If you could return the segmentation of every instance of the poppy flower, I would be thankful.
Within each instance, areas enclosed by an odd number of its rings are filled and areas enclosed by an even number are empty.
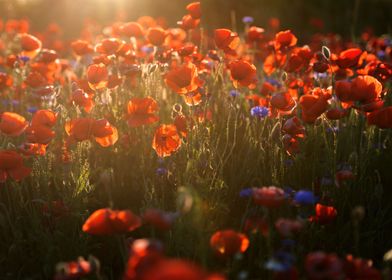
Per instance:
[[[231,79],[233,82],[234,87],[237,88],[240,86],[247,87],[251,89],[253,89],[256,87],[257,79],[256,67],[248,62],[244,60],[236,60],[232,62],[231,62],[228,67],[229,67],[231,75]]]
[[[75,55],[80,56],[82,56],[93,53],[94,51],[93,46],[86,41],[82,40],[76,40],[71,43],[71,47]]]
[[[222,257],[230,257],[238,253],[244,253],[247,249],[249,245],[249,240],[246,235],[229,229],[230,230],[224,230],[218,231],[213,234],[210,239],[210,246],[216,255]]]
[[[118,134],[117,129],[113,126],[105,119],[96,120],[89,118],[79,118],[66,122],[65,127],[66,133],[70,136],[70,140],[78,142],[88,140],[92,137],[94,137],[95,141],[103,147],[107,147],[113,145],[117,142],[118,138]]]
[[[108,208],[105,208],[94,211],[88,218],[83,225],[82,230],[87,233],[94,235],[109,235],[125,233],[130,232],[136,229],[141,226],[141,219],[135,214],[128,210],[112,210]]]
[[[197,68],[193,63],[188,63],[173,69],[166,74],[165,79],[166,84],[170,88],[175,92],[182,95],[183,94],[194,92],[198,88],[199,84]]]
[[[163,247],[161,242],[155,240],[143,239],[137,239],[130,244],[129,256],[123,280],[133,280],[140,279],[147,271],[151,269],[160,261],[164,258],[163,253]]]
[[[18,151],[20,151],[20,153],[26,156],[44,156],[46,153],[46,149],[47,145],[43,144],[33,143],[24,143],[18,147]]]
[[[344,279],[343,264],[341,260],[334,254],[327,254],[323,252],[314,252],[310,253],[306,256],[305,263],[305,269],[309,280],[321,280],[326,279],[335,280]]]
[[[265,30],[262,28],[254,26],[253,26],[249,28],[247,32],[247,41],[250,43],[254,43],[262,41],[264,38],[264,34]]]
[[[335,182],[338,187],[340,187],[344,181],[352,180],[356,177],[350,169],[343,169],[338,171],[337,171],[335,175]]]
[[[312,123],[322,114],[327,110],[328,106],[328,100],[332,97],[328,90],[324,90],[320,88],[315,88],[312,95],[310,94],[305,95],[301,96],[300,100],[300,104],[302,109],[302,118],[304,122],[308,123]]]
[[[280,188],[273,186],[269,186],[267,187],[257,188],[253,189],[253,199],[256,204],[261,205],[268,208],[276,208],[281,206],[285,203],[286,199],[286,196],[284,191]]]
[[[99,270],[100,264],[98,260],[94,257],[90,256],[87,261],[82,257],[80,257],[75,261],[64,263],[58,263],[56,266],[56,272],[54,280],[75,280],[88,275]]]
[[[334,109],[329,109],[326,113],[326,117],[330,120],[337,120],[342,118],[346,116],[347,116],[348,112],[347,110],[338,108],[332,108]]]
[[[290,237],[299,232],[300,232],[304,225],[301,221],[297,220],[293,220],[280,218],[280,219],[277,220],[275,224],[275,227],[280,235],[283,237],[289,238]]]
[[[320,223],[318,224],[324,225],[332,223],[336,218],[337,214],[337,210],[332,206],[328,206],[320,204],[316,204],[315,209],[315,215],[311,217],[310,216],[310,221],[313,222]]]
[[[186,9],[192,17],[194,19],[200,19],[201,17],[201,7],[200,2],[192,2],[186,6]]]
[[[43,126],[52,127],[56,124],[57,117],[55,113],[50,110],[39,110],[34,113],[31,123],[32,126],[43,125]]]
[[[305,131],[305,129],[301,122],[299,118],[295,116],[287,120],[286,121],[283,126],[282,130],[286,133],[289,134],[294,137],[300,137],[300,138],[304,137]]]
[[[196,106],[200,104],[203,100],[203,96],[202,93],[198,92],[200,91],[198,90],[195,91],[190,93],[187,93],[183,95],[182,96],[186,105],[191,106]]]
[[[19,37],[22,50],[21,54],[22,56],[26,56],[32,58],[34,57],[40,52],[42,45],[41,41],[37,38],[32,35],[26,33],[24,34],[20,34]]]
[[[181,140],[175,125],[167,125],[163,124],[158,127],[155,133],[153,140],[152,146],[155,151],[159,157],[166,157],[171,155],[179,149],[181,145]]]
[[[201,268],[190,262],[182,260],[176,259],[162,259],[145,271],[139,280],[206,280],[206,277],[204,273]]]
[[[353,257],[352,255],[347,255],[343,263],[344,272],[345,272],[347,279],[364,279],[381,280],[382,278],[382,274],[376,269],[372,266],[372,261]]]
[[[369,125],[375,125],[383,129],[392,128],[392,106],[387,106],[389,107],[382,108],[378,110],[372,112],[367,115],[367,120]]]
[[[177,22],[177,23],[180,27],[186,31],[188,31],[192,29],[194,29],[200,24],[200,20],[199,19],[195,19],[190,15],[186,15],[184,16],[183,16],[182,20]]]
[[[376,99],[381,95],[383,88],[382,89],[382,84],[375,78],[371,76],[365,75],[363,76],[359,76],[355,78],[352,82],[351,87],[352,101],[359,101],[363,103],[368,103]]]
[[[177,130],[180,134],[182,137],[186,137],[188,133],[189,128],[192,128],[193,126],[193,121],[191,118],[187,117],[182,114],[179,114],[175,117],[174,122],[175,127],[176,125]]]
[[[292,30],[285,30],[287,31],[282,31],[276,34],[275,37],[274,44],[275,50],[284,51],[295,46],[296,45],[298,40],[296,36],[290,31]]]
[[[33,126],[34,125],[30,126],[26,129],[26,134],[28,142],[46,145],[55,137],[55,133],[53,130],[46,126],[42,125],[37,125]]]
[[[126,22],[128,23],[124,23],[121,28],[121,31],[124,36],[131,37],[140,38],[144,36],[144,29],[142,25],[137,22]]]
[[[270,103],[271,101],[271,106],[276,109],[279,113],[284,115],[292,113],[296,106],[296,102],[295,101],[289,92],[279,92],[274,94],[271,98]]]
[[[146,36],[148,42],[155,46],[160,46],[164,43],[167,36],[167,34],[165,30],[159,27],[152,27],[148,29]]]
[[[75,105],[82,107],[85,111],[85,112],[90,113],[94,105],[94,103],[93,96],[88,94],[84,91],[81,89],[76,89],[72,94],[72,100]]]
[[[107,69],[105,65],[101,63],[102,64],[94,64],[90,65],[87,69],[87,78],[89,86],[93,89],[98,90],[106,87],[108,82],[108,73]]]
[[[216,29],[214,32],[214,38],[217,48],[222,50],[226,53],[233,54],[239,45],[240,44],[240,40],[237,33],[235,33],[228,29]]]
[[[134,127],[150,124],[157,122],[159,118],[156,114],[159,110],[157,102],[151,97],[147,97],[145,98],[133,98],[128,102],[126,118],[129,126]]]
[[[11,87],[13,84],[13,80],[12,76],[7,74],[7,73],[0,72],[0,91],[4,90]]]
[[[116,55],[117,53],[125,43],[121,40],[117,38],[105,38],[99,43],[95,46],[95,51],[101,54],[108,55],[106,56],[112,55]]]
[[[297,138],[289,134],[284,134],[282,140],[284,147],[284,148],[287,154],[291,156],[297,154],[300,150],[300,144]]]
[[[147,223],[163,231],[171,229],[172,226],[174,222],[178,216],[178,214],[174,213],[168,213],[158,209],[148,209],[144,212],[143,216],[143,220]]]
[[[4,133],[6,135],[15,137],[20,135],[24,132],[28,125],[26,119],[22,116],[18,114],[10,112],[4,112],[0,114],[0,132]]]
[[[341,68],[348,68],[353,67],[357,65],[360,58],[362,54],[362,50],[357,48],[350,48],[340,53],[338,59],[337,57],[336,64]]]
[[[351,82],[349,81],[344,80],[340,80],[335,82],[335,92],[340,101],[345,102],[349,102],[353,100],[353,98],[351,92]]]
[[[24,165],[22,156],[18,153],[14,151],[10,150],[0,150],[0,182],[3,183],[10,177],[15,181],[19,181],[26,177],[30,174],[32,170]]]

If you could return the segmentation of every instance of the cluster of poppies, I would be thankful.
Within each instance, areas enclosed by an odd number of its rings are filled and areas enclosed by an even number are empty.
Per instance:
[[[307,45],[300,46],[297,38],[291,30],[280,31],[279,19],[270,20],[268,29],[252,26],[252,18],[246,18],[244,35],[228,29],[217,29],[210,33],[200,27],[201,17],[200,1],[186,6],[187,14],[179,21],[177,28],[168,28],[164,21],[145,16],[131,22],[116,22],[100,31],[94,24],[87,22],[78,39],[71,42],[61,41],[58,25],[51,24],[45,32],[30,34],[28,21],[10,20],[0,24],[2,35],[0,42],[0,143],[6,143],[0,147],[0,182],[19,181],[33,174],[27,163],[53,152],[63,163],[72,162],[72,150],[78,143],[91,141],[98,148],[113,149],[118,146],[129,148],[131,141],[129,131],[136,135],[140,128],[153,127],[151,147],[159,158],[169,157],[181,152],[181,147],[188,144],[187,138],[197,127],[213,120],[217,104],[213,100],[231,97],[222,95],[229,92],[233,98],[242,97],[252,116],[260,119],[269,118],[281,123],[281,144],[286,156],[293,157],[301,152],[301,141],[306,139],[306,131],[322,121],[337,122],[353,116],[365,119],[367,124],[382,129],[392,129],[392,108],[388,95],[388,85],[392,77],[392,40],[367,32],[362,35],[360,43],[347,42],[335,35],[314,34]],[[327,226],[335,221],[339,211],[332,205],[322,202],[310,191],[304,190],[296,192],[273,186],[242,190],[241,196],[250,197],[254,206],[262,208],[267,215],[247,218],[243,232],[231,229],[220,230],[211,235],[210,246],[216,257],[226,259],[244,254],[252,244],[249,236],[255,232],[268,236],[274,230],[283,238],[293,238],[308,224]],[[184,260],[166,257],[163,252],[163,245],[152,239],[139,239],[127,244],[129,253],[124,279],[156,280],[160,279],[209,280],[226,280],[222,274],[210,274],[194,263]],[[131,211],[102,208],[92,213],[83,224],[82,231],[91,235],[126,235],[147,223],[162,231],[170,230],[181,212],[167,212],[157,209],[147,209],[140,217]],[[371,262],[347,255],[345,259],[322,252],[308,253],[305,259],[305,273],[309,279],[381,279],[381,273],[372,267]],[[76,279],[92,273],[99,273],[99,261],[93,257],[59,265],[55,279]],[[282,249],[265,264],[266,269],[272,270],[274,279],[299,279],[299,273],[287,250]],[[302,217],[272,219],[268,214],[282,207],[300,208]],[[356,177],[348,168],[336,172],[336,187]],[[50,208],[66,209],[63,204],[55,202]]]

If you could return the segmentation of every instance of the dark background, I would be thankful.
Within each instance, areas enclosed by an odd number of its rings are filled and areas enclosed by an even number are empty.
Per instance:
[[[344,36],[350,36],[354,30],[356,34],[365,27],[372,27],[377,34],[392,32],[392,0],[235,0],[202,0],[203,13],[205,26],[212,28],[232,26],[230,11],[235,9],[238,28],[241,28],[241,20],[243,16],[253,16],[256,20],[255,24],[265,28],[269,17],[280,17],[282,29],[289,28],[299,33],[312,33],[316,30],[309,23],[310,19],[316,17],[322,19],[325,23],[324,31],[338,32]],[[85,18],[92,18],[103,24],[112,22],[120,12],[123,20],[133,20],[142,15],[165,16],[172,25],[185,14],[185,5],[193,1],[179,0],[0,0],[0,15],[3,19],[24,17],[30,19],[34,28],[42,29],[50,22],[58,22],[69,35],[75,36]]]

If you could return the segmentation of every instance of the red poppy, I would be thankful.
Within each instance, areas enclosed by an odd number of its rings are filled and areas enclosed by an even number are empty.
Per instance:
[[[26,119],[18,114],[10,112],[4,112],[0,114],[0,132],[1,132],[9,136],[13,136],[15,137],[20,135],[24,132],[28,125]]]
[[[12,76],[2,72],[0,72],[0,91],[4,90],[11,87],[13,84],[13,80]]]
[[[98,90],[106,87],[108,82],[108,73],[107,69],[105,65],[101,63],[102,64],[93,64],[88,67],[87,72],[87,78],[89,85],[92,89]]]
[[[22,156],[16,152],[11,150],[0,150],[0,183],[4,183],[9,175],[14,181],[19,181],[26,177],[30,174],[32,170],[24,165]]]
[[[293,220],[280,218],[276,221],[275,226],[278,232],[282,237],[286,237],[286,238],[290,237],[299,232],[300,232],[304,225],[301,221],[297,220]]]
[[[258,188],[253,189],[253,198],[256,204],[261,205],[268,208],[276,208],[281,206],[285,203],[286,199],[286,195],[282,189],[274,186],[270,186],[266,187]]]
[[[318,223],[324,225],[331,223],[336,219],[337,214],[337,210],[332,206],[327,206],[320,204],[316,204],[315,209],[315,215],[311,217],[310,216],[310,221]]]
[[[82,107],[87,113],[90,113],[94,105],[93,95],[90,95],[81,89],[76,89],[72,94],[72,101],[73,101],[75,105]]]
[[[296,107],[296,103],[295,101],[289,92],[278,92],[280,93],[275,93],[272,97],[270,101],[273,108],[277,109],[279,113],[284,115],[291,114],[295,108]]]
[[[45,145],[49,144],[50,141],[55,137],[55,133],[53,130],[46,126],[42,125],[37,125],[35,126],[29,126],[26,130],[26,134],[28,142],[33,143],[35,143]]]
[[[285,51],[290,48],[294,47],[297,43],[298,39],[297,38],[291,31],[292,30],[285,30],[287,31],[282,31],[276,34],[274,44],[275,50]]]
[[[20,34],[19,37],[21,45],[22,50],[21,55],[23,56],[27,56],[31,58],[35,57],[40,51],[42,46],[42,44],[40,40],[32,35],[28,34],[24,33],[26,34]]]
[[[312,280],[321,280],[326,279],[335,280],[344,279],[343,267],[342,262],[335,254],[327,254],[323,252],[314,252],[308,254],[305,260],[305,269],[307,273],[307,279]]]
[[[302,118],[304,122],[308,123],[312,123],[322,114],[327,110],[328,106],[328,100],[332,97],[328,90],[326,90],[319,88],[315,88],[312,95],[309,94],[301,96],[300,100],[300,104],[302,109]]]
[[[256,86],[257,80],[257,71],[255,66],[244,60],[236,60],[232,62],[231,62],[228,67],[229,67],[231,75],[231,79],[233,82],[234,87],[237,88],[240,86],[247,87],[253,90]]]
[[[137,239],[130,245],[129,256],[128,260],[127,265],[123,279],[126,280],[135,280],[140,279],[145,273],[151,269],[153,269],[156,264],[163,259],[163,248],[162,244],[158,241],[145,239]]]
[[[348,112],[347,110],[338,108],[333,108],[335,109],[329,109],[326,113],[326,117],[331,120],[337,120],[342,118],[346,116],[347,116]]]
[[[233,54],[239,45],[240,44],[240,40],[237,33],[235,33],[228,29],[216,29],[214,33],[214,38],[217,48],[222,50],[226,53],[228,53]]]
[[[247,249],[249,245],[249,240],[246,235],[229,229],[229,230],[218,231],[213,234],[210,239],[210,245],[212,249],[217,256],[224,257],[230,257],[238,253],[244,253]]]
[[[44,156],[46,153],[46,149],[47,145],[43,144],[33,143],[23,143],[22,145],[18,147],[18,149],[21,153],[22,154],[26,156]]]
[[[167,34],[165,30],[159,27],[153,27],[148,29],[146,37],[149,42],[150,43],[155,46],[162,46],[165,41]]]
[[[363,103],[368,103],[379,98],[383,90],[382,85],[377,79],[371,76],[366,75],[364,76],[359,76],[352,81],[351,87],[352,101],[359,101]]]
[[[136,229],[141,226],[141,219],[135,214],[128,210],[112,210],[108,208],[105,208],[94,211],[85,222],[82,228],[84,232],[94,235],[109,235],[125,233],[132,231]]]
[[[177,23],[180,27],[186,31],[188,31],[192,29],[194,29],[200,24],[200,20],[199,19],[195,19],[190,15],[187,15],[183,16],[182,20]]]
[[[143,98],[138,98],[134,97],[128,102],[126,118],[129,126],[134,127],[150,124],[157,122],[159,118],[156,114],[159,110],[157,102],[153,98],[149,97]]]
[[[249,28],[247,34],[247,41],[250,43],[254,43],[262,41],[264,38],[264,34],[265,30],[262,28],[254,26],[253,26]]]
[[[299,142],[297,138],[289,134],[284,134],[282,140],[284,147],[284,148],[287,154],[291,156],[297,154],[300,150]]]
[[[375,125],[382,129],[391,128],[392,128],[392,106],[388,106],[388,107],[383,108],[372,112],[367,115],[367,120],[369,125]]]
[[[370,260],[366,260],[358,258],[355,258],[351,255],[347,255],[344,261],[343,268],[344,266],[344,271],[347,279],[365,279],[380,280],[382,279],[382,275],[378,270],[373,267],[372,266],[372,261]]]
[[[182,260],[176,259],[163,259],[152,266],[141,276],[140,280],[206,280],[205,275],[201,268],[190,262]]]
[[[167,125],[163,124],[158,127],[155,133],[152,145],[153,148],[156,152],[159,157],[166,157],[171,155],[179,149],[181,145],[181,140],[175,125]]]
[[[174,213],[168,213],[158,209],[148,209],[144,212],[143,216],[143,220],[147,223],[150,224],[158,229],[163,231],[171,229],[172,226],[174,222],[178,216],[178,214]]]
[[[95,51],[101,54],[108,55],[115,55],[122,47],[122,46],[126,43],[121,40],[117,38],[105,38],[99,43],[95,46]]]
[[[341,68],[348,68],[353,67],[357,65],[360,58],[362,54],[362,50],[357,48],[350,48],[352,49],[348,49],[340,53],[338,59],[337,57],[336,64]]]
[[[88,140],[92,137],[94,137],[95,141],[103,147],[113,146],[118,140],[118,134],[117,129],[113,126],[105,119],[96,120],[89,118],[80,118],[69,121],[65,124],[65,129],[70,138],[71,141],[81,141]]]
[[[173,69],[166,74],[165,79],[166,84],[170,88],[175,92],[179,94],[184,94],[194,92],[198,87],[200,83],[197,76],[198,75],[197,71],[197,67],[192,63],[188,63]]]
[[[287,120],[286,121],[283,126],[282,130],[286,133],[289,134],[294,137],[300,137],[300,138],[304,137],[305,131],[305,129],[301,122],[299,118],[295,116]]]
[[[201,17],[201,7],[200,2],[195,2],[188,4],[186,7],[186,9],[192,17],[194,19],[200,19]]]
[[[61,263],[57,264],[56,269],[56,274],[53,280],[75,280],[88,275],[99,270],[100,265],[98,260],[94,257],[90,256],[87,261],[83,257],[79,257],[77,261],[74,261],[66,263]]]
[[[140,38],[144,36],[144,30],[142,25],[137,22],[129,22],[124,24],[123,24],[121,28],[121,31],[124,36],[131,37]]]
[[[80,56],[82,56],[93,53],[94,51],[93,46],[86,41],[80,40],[76,40],[71,43],[71,47],[75,55]]]

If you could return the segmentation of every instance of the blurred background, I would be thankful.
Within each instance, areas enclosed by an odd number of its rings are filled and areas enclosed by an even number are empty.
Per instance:
[[[371,27],[376,34],[391,33],[392,27],[392,0],[201,0],[204,18],[203,23],[205,27],[213,28],[222,27],[231,27],[236,23],[237,28],[242,28],[242,17],[251,16],[255,18],[255,24],[262,27],[266,26],[269,18],[278,17],[281,21],[281,29],[288,28],[305,35],[321,29],[328,32],[338,32],[344,36],[351,36],[353,31],[357,34],[366,27]],[[33,29],[43,29],[48,23],[57,22],[65,31],[67,36],[76,36],[85,19],[93,19],[99,23],[106,24],[118,20],[128,21],[134,20],[143,15],[160,16],[167,18],[169,24],[173,26],[185,13],[185,5],[194,1],[179,0],[0,0],[0,15],[3,20],[14,18],[26,18],[30,19]],[[236,22],[233,22],[232,10],[236,11],[235,17]]]

